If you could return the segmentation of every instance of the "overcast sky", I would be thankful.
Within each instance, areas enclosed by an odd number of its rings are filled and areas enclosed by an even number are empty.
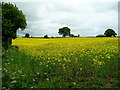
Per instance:
[[[76,35],[80,34],[82,36],[95,36],[99,34],[104,34],[104,31],[109,28],[114,29],[118,34],[118,4],[117,0],[113,1],[109,0],[103,1],[95,1],[97,0],[91,1],[84,1],[83,3],[83,0],[39,0],[39,2],[33,0],[25,2],[20,2],[18,1],[18,2],[14,2],[18,8],[22,10],[26,17],[27,21],[27,28],[23,31],[18,30],[18,35],[23,35],[23,37],[25,33],[30,33],[31,36],[43,36],[47,34],[49,36],[60,36],[58,33],[59,28],[65,27],[69,27],[71,29],[71,33]],[[11,0],[7,0],[9,1]]]

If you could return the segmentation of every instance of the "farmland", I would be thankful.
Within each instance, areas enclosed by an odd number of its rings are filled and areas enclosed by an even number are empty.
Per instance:
[[[114,37],[115,38],[109,37],[104,37],[102,38],[47,38],[49,39],[41,38],[18,38],[12,41],[13,42],[12,46],[18,46],[19,48],[17,49],[15,48],[7,50],[3,60],[3,87],[6,88],[15,88],[13,87],[21,88],[19,87],[26,88],[114,88],[118,87],[118,38]]]

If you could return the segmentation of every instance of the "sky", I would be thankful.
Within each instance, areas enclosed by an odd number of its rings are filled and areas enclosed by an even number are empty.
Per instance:
[[[28,24],[25,30],[24,31],[18,30],[17,34],[20,36],[24,36],[26,32],[27,33],[30,33],[31,36],[42,36],[46,35],[51,36],[62,36],[58,34],[59,27],[60,28],[65,27],[69,27],[71,31],[72,34],[76,35],[80,34],[80,36],[95,36],[99,34],[104,34],[105,30],[109,29],[110,28],[114,30],[115,30],[116,33],[118,33],[118,0],[105,0],[107,1],[101,0],[38,0],[23,0],[25,1],[17,0],[10,0],[6,0],[6,2],[10,2],[17,5],[16,6],[21,10],[22,10],[26,17],[27,23]]]

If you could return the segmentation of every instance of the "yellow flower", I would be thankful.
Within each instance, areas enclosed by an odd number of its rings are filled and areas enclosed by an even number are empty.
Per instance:
[[[103,62],[98,62],[99,65],[103,64],[101,63]]]
[[[74,85],[76,85],[76,82],[73,82]]]
[[[82,70],[82,68],[79,69]]]

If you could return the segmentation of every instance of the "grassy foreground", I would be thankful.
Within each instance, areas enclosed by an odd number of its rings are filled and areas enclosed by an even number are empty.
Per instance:
[[[28,38],[18,38],[14,40],[13,41],[13,45],[15,45],[19,47],[19,49],[13,48],[8,50],[3,56],[3,64],[2,62],[3,70],[3,88],[114,88],[118,87],[118,38],[109,38],[103,37],[105,38],[54,38],[50,39]]]

